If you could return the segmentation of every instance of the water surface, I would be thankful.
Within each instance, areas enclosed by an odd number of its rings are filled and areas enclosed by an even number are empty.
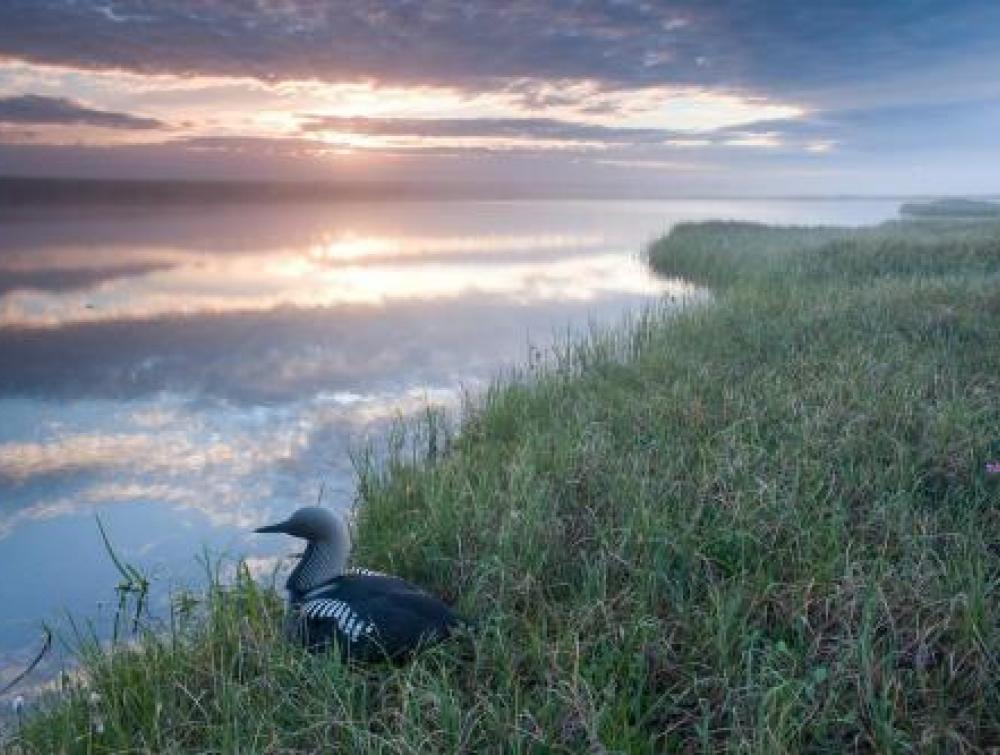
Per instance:
[[[894,215],[896,204],[888,201],[456,202],[452,201],[191,207],[169,206],[0,210],[0,566],[0,682],[29,658],[38,640],[40,623],[66,614],[106,622],[117,578],[93,520],[98,511],[122,556],[156,575],[155,591],[195,580],[198,553],[249,555],[255,568],[268,570],[291,544],[248,534],[251,527],[313,502],[323,485],[327,503],[346,507],[354,497],[349,452],[385,430],[385,422],[433,403],[453,404],[462,391],[476,391],[505,367],[522,361],[529,345],[543,346],[574,328],[617,320],[625,312],[663,295],[684,295],[689,286],[652,277],[638,255],[645,244],[682,220],[724,218],[797,223],[872,223]]]

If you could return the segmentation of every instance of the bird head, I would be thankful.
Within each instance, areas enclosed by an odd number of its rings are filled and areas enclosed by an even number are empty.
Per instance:
[[[348,526],[337,513],[323,507],[305,507],[297,510],[287,519],[278,523],[257,528],[256,533],[281,533],[304,539],[308,544],[298,563],[287,579],[286,586],[294,602],[311,589],[343,574],[348,562],[351,544]]]
[[[281,522],[256,528],[255,533],[281,533],[304,539],[311,542],[331,542],[341,539],[346,533],[346,526],[341,518],[331,510],[320,507],[305,507],[297,510],[287,519]]]

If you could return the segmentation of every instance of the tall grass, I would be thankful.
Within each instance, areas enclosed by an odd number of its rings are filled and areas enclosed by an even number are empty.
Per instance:
[[[245,574],[225,588],[217,581],[164,632],[147,634],[135,650],[84,654],[84,682],[27,722],[14,746],[26,752],[608,752],[974,752],[1000,746],[1000,491],[986,464],[1000,458],[1000,232],[996,225],[893,225],[858,231],[709,224],[681,226],[649,250],[654,268],[714,287],[715,301],[674,314],[653,310],[627,324],[566,347],[470,404],[454,438],[431,415],[415,430],[428,452],[359,468],[358,561],[422,583],[480,621],[476,639],[440,646],[403,667],[346,668],[334,657],[312,657],[280,640],[280,600]]]

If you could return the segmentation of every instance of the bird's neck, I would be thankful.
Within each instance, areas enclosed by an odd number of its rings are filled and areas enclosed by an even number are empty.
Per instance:
[[[314,541],[309,543],[298,563],[289,576],[286,585],[291,601],[295,603],[308,592],[343,574],[346,568],[348,553],[343,544],[335,541]]]

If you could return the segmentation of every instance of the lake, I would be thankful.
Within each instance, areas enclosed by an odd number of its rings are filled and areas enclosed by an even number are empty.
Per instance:
[[[26,208],[0,210],[0,566],[0,685],[37,651],[42,620],[64,625],[67,613],[105,628],[114,605],[117,574],[104,549],[94,514],[99,514],[119,554],[154,575],[153,596],[199,580],[199,555],[249,558],[252,568],[267,573],[294,545],[287,539],[253,536],[250,529],[317,500],[344,508],[354,500],[350,452],[382,437],[389,422],[435,404],[455,406],[463,392],[474,393],[529,352],[594,324],[612,323],[658,297],[686,295],[691,286],[653,277],[640,259],[643,246],[679,221],[718,218],[805,224],[869,224],[895,216],[897,201],[416,201],[314,204]]]

